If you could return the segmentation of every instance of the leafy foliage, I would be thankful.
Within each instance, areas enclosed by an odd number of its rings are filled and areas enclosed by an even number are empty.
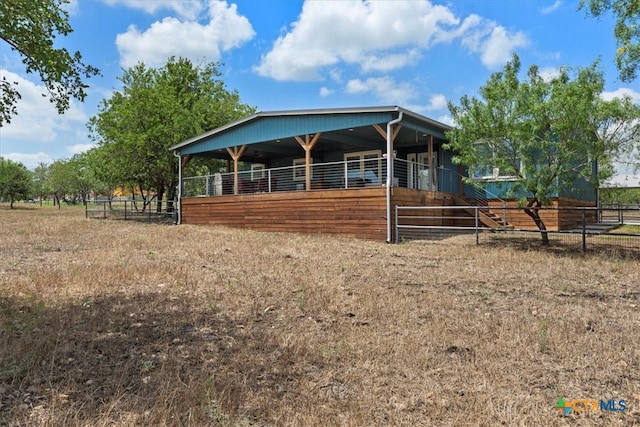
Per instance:
[[[632,205],[640,206],[640,188],[629,188],[615,187],[611,188],[601,189],[600,194],[600,203],[605,204]]]
[[[616,23],[614,29],[614,33],[617,42],[616,59],[616,64],[622,81],[631,82],[637,77],[637,73],[640,66],[640,2],[636,0],[580,0],[580,9],[587,8],[592,15],[598,17],[610,11],[616,16]]]
[[[15,201],[23,198],[27,198],[31,190],[32,176],[31,172],[22,164],[6,159],[0,157],[0,198],[10,201],[10,207],[12,208]]]
[[[528,70],[526,80],[519,80],[520,60],[515,54],[513,60],[506,65],[503,71],[492,74],[488,81],[480,90],[480,98],[463,96],[459,106],[449,102],[449,109],[457,125],[449,134],[448,148],[455,150],[454,162],[475,168],[488,164],[499,168],[502,174],[512,177],[506,193],[507,197],[519,198],[523,204],[528,201],[528,212],[541,230],[546,230],[537,213],[537,208],[550,204],[551,198],[563,189],[573,188],[579,178],[597,186],[600,180],[611,174],[610,159],[637,140],[640,131],[637,120],[640,116],[640,108],[628,99],[602,100],[600,96],[605,85],[597,64],[578,70],[572,80],[570,69],[564,68],[553,78],[545,79],[534,64]],[[595,174],[593,161],[601,163],[599,173]]]
[[[85,100],[87,86],[83,80],[99,73],[97,68],[83,63],[80,52],[71,53],[64,48],[54,48],[54,42],[57,35],[65,36],[73,31],[68,21],[69,16],[64,6],[70,0],[3,0],[0,4],[0,39],[4,40],[13,50],[19,53],[28,73],[36,72],[47,89],[50,100],[61,114],[69,108],[71,98]],[[21,97],[16,82],[12,82],[3,77],[0,83],[1,92],[0,99],[0,126],[11,121],[11,116],[17,114],[16,104]]]
[[[91,135],[98,143],[98,150],[105,151],[99,156],[114,159],[104,164],[102,174],[112,180],[137,188],[145,195],[155,193],[160,201],[166,192],[168,199],[173,199],[178,182],[178,170],[177,159],[167,148],[194,136],[252,113],[254,109],[240,102],[238,92],[226,90],[224,83],[216,78],[220,75],[215,62],[197,66],[186,59],[171,57],[163,67],[157,69],[149,68],[141,63],[125,71],[121,79],[124,88],[102,102],[99,113],[90,120]]]

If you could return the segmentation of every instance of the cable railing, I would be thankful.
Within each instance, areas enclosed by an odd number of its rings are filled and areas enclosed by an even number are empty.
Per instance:
[[[291,166],[265,169],[242,170],[237,172],[237,181],[234,173],[221,173],[183,178],[183,197],[213,196],[224,195],[258,193],[270,193],[284,191],[299,191],[307,189],[306,169],[304,165]],[[309,186],[311,190],[324,189],[342,189],[384,186],[386,181],[386,158],[373,158],[372,159],[356,160],[311,164],[310,169]]]
[[[307,190],[306,165],[297,165],[264,169],[261,165],[247,165],[247,169],[234,173],[220,173],[184,178],[182,196],[187,197],[212,196],[240,194],[270,193],[286,191],[300,191]],[[503,206],[503,217],[496,219],[506,227],[506,202],[498,196],[485,189],[473,184],[465,183],[462,176],[456,171],[442,167],[430,168],[428,164],[394,158],[392,186],[419,190],[450,193],[460,198],[460,204],[480,206],[485,215],[490,216],[489,197]],[[346,189],[385,186],[387,177],[387,158],[383,156],[363,159],[309,164],[309,190]]]
[[[386,186],[387,160],[384,156],[364,159],[310,164],[310,189],[342,189]],[[257,168],[239,171],[237,181],[237,194],[258,193],[269,193],[281,191],[295,191],[306,190],[306,169],[304,165],[289,166],[265,169]],[[401,159],[394,159],[393,186],[429,191],[460,193],[458,174],[454,171],[441,167],[435,167],[431,173],[428,165]],[[234,173],[221,173],[183,178],[183,197],[211,196],[236,194]]]

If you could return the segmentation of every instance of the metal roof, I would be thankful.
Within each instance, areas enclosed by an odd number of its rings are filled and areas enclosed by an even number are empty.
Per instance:
[[[378,107],[312,109],[273,111],[260,112],[209,131],[170,147],[181,154],[206,155],[229,147],[262,143],[271,143],[272,148],[277,149],[273,143],[297,136],[314,134],[320,132],[335,143],[352,141],[355,145],[360,140],[380,138],[372,127],[375,123],[384,127],[388,122],[397,118],[401,111],[403,116],[401,124],[402,128],[398,140],[413,138],[413,134],[430,135],[444,140],[445,134],[451,127],[445,124],[397,106],[380,106]]]

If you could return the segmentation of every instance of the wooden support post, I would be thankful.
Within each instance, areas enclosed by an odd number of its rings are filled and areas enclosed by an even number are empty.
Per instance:
[[[388,158],[390,162],[394,161],[393,155],[394,149],[393,149],[396,137],[402,127],[401,123],[392,125],[391,144],[391,153],[387,153]],[[375,124],[371,126],[373,126],[376,131],[380,134],[386,142],[387,134],[386,130],[379,125]],[[394,186],[393,182],[391,182],[391,186]]]
[[[242,145],[241,147],[235,146],[231,148],[227,148],[227,151],[232,158],[234,163],[234,194],[237,195],[239,186],[238,187],[239,182],[238,175],[238,164],[239,160],[246,151],[248,145]]]
[[[434,186],[435,182],[435,172],[433,166],[434,165],[433,158],[433,136],[428,134],[428,141],[427,154],[428,158],[429,178],[429,190],[433,192],[435,190]]]
[[[318,141],[320,137],[321,133],[316,133],[312,138],[307,133],[304,140],[300,136],[295,136],[296,140],[299,144],[305,151],[305,187],[307,191],[311,189],[311,151]]]
[[[399,132],[402,127],[400,124],[394,124],[393,127],[391,138],[392,143],[394,142]],[[377,124],[373,124],[375,125],[372,125],[377,132],[381,135],[385,142],[387,137],[386,130],[379,125]]]
[[[182,157],[182,167],[183,171],[184,169],[191,160],[192,160],[193,156],[192,154],[189,154]]]

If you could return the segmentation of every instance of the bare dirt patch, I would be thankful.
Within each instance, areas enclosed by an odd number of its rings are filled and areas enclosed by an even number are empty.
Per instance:
[[[465,237],[394,245],[343,238],[255,232],[212,227],[177,226],[86,220],[80,210],[39,208],[15,211],[0,208],[0,425],[70,426],[103,425],[235,426],[326,425],[584,425],[640,425],[640,264],[634,260],[557,253],[504,246],[476,246]],[[561,414],[553,407],[559,399],[625,399],[626,411]]]

